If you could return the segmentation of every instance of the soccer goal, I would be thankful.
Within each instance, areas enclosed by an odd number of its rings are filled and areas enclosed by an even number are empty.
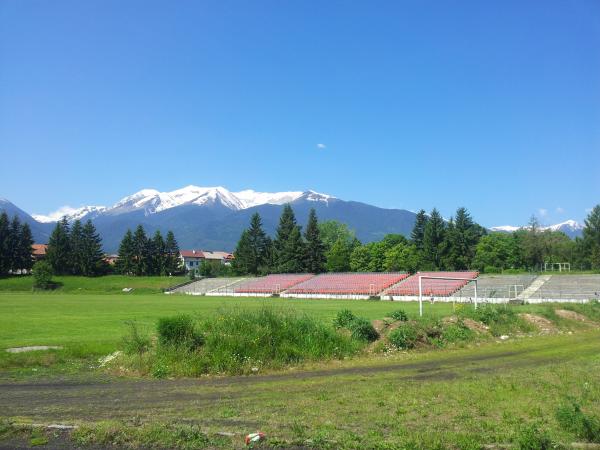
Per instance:
[[[476,310],[478,303],[477,282],[477,278],[453,277],[436,276],[428,275],[420,275],[418,280],[419,292],[419,314],[422,318],[423,314],[423,279],[440,280],[466,282],[465,286],[472,281],[474,284],[474,306]],[[462,289],[463,285],[458,288]]]

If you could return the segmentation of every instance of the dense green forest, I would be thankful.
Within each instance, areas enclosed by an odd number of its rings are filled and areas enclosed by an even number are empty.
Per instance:
[[[465,208],[459,208],[451,219],[446,222],[437,210],[433,209],[428,215],[423,209],[417,215],[414,228],[409,238],[396,234],[385,235],[381,241],[362,244],[345,224],[334,221],[318,222],[315,211],[311,211],[304,234],[296,220],[292,207],[286,204],[282,213],[276,233],[273,239],[264,232],[260,215],[252,215],[250,226],[242,234],[236,248],[233,269],[237,274],[264,274],[268,273],[374,271],[463,270],[475,269],[481,272],[495,273],[507,270],[519,270],[538,271],[543,269],[545,263],[570,263],[572,270],[600,270],[600,205],[595,206],[586,219],[583,237],[573,240],[560,231],[542,230],[536,218],[532,217],[528,226],[513,233],[489,232],[475,222]]]

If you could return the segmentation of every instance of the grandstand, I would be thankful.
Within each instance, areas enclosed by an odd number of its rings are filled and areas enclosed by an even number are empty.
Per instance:
[[[280,294],[282,292],[315,276],[312,274],[274,274],[259,278],[258,278],[238,286],[233,290],[234,295],[251,296],[259,296]]]
[[[530,296],[524,300],[529,303],[554,302],[579,302],[591,300],[600,300],[600,275],[591,275],[545,275],[549,278],[534,292]]]
[[[468,284],[469,280],[475,280],[478,276],[478,272],[464,271],[466,272],[419,272],[401,281],[383,293],[382,299],[399,300],[413,300],[419,296],[419,281],[420,277],[427,277],[464,278],[459,280],[426,278],[421,278],[422,295],[435,298],[438,297],[448,297],[452,295]]]
[[[205,295],[212,291],[220,289],[242,281],[248,281],[248,278],[236,277],[238,278],[203,278],[177,287],[169,291],[168,293],[180,293],[190,295]]]
[[[457,272],[419,272],[411,276],[405,273],[327,273],[318,275],[308,274],[274,274],[263,277],[243,278],[207,278],[173,288],[167,293],[182,293],[190,295],[229,296],[266,296],[279,295],[283,297],[314,298],[366,299],[377,296],[383,300],[413,301],[419,299],[419,276],[440,278],[422,278],[422,297],[436,301],[475,302],[475,284],[477,284],[477,301],[484,303],[506,303],[514,300],[529,303],[560,302],[584,302],[595,299],[600,301],[600,275],[551,275],[545,274],[538,276],[530,274],[500,275],[480,275],[475,271]],[[462,280],[444,279],[445,278],[463,278]]]
[[[409,276],[405,273],[327,273],[313,277],[294,286],[281,295],[284,297],[308,297],[331,298],[368,298],[379,294],[384,290]]]
[[[519,297],[531,284],[536,279],[536,275],[526,274],[517,274],[515,275],[480,275],[477,279],[477,289],[478,297],[486,301],[494,303],[502,303]],[[469,283],[453,294],[454,300],[459,302],[462,298],[466,301],[474,297],[474,283]]]

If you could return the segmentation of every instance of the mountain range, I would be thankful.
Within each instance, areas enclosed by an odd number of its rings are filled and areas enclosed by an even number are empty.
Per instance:
[[[116,252],[124,233],[141,223],[149,235],[159,230],[164,234],[168,229],[174,232],[181,248],[233,251],[243,229],[248,226],[251,215],[257,212],[261,215],[265,231],[274,236],[283,205],[289,202],[294,209],[298,221],[302,226],[306,223],[310,209],[314,207],[320,220],[337,220],[346,224],[355,232],[358,239],[365,243],[379,240],[389,233],[397,233],[409,236],[414,225],[416,213],[400,209],[386,209],[359,202],[342,200],[330,195],[309,190],[271,193],[248,190],[232,192],[223,187],[208,187],[188,186],[171,192],[162,192],[152,189],[144,189],[122,199],[112,206],[86,206],[79,208],[62,208],[51,215],[30,215],[5,199],[0,199],[0,210],[5,209],[10,216],[16,215],[31,226],[35,241],[41,243],[47,242],[55,222],[65,215],[69,221],[91,219],[102,237],[105,251],[109,253]],[[573,237],[579,235],[582,227],[573,220],[553,226]],[[520,227],[502,226],[491,230],[509,232]]]
[[[580,236],[581,238],[584,226],[576,221],[574,220],[567,220],[567,221],[552,225],[546,226],[542,226],[539,228],[543,230],[556,231],[560,231],[564,233],[568,236],[573,239]],[[528,226],[516,226],[506,225],[504,226],[497,226],[489,228],[491,231],[504,232],[512,232],[516,231],[520,229],[526,229]]]

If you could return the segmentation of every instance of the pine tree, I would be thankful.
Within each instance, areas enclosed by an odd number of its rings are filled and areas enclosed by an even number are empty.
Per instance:
[[[430,269],[441,269],[442,267],[443,246],[445,233],[445,224],[443,219],[437,209],[435,207],[432,211],[425,227],[423,242],[423,257]]]
[[[101,275],[106,269],[106,265],[102,248],[102,241],[90,219],[88,220],[82,228],[82,251],[80,259],[80,263],[81,273],[86,276],[94,276]]]
[[[120,244],[116,264],[117,271],[122,274],[129,275],[134,274],[134,248],[133,233],[128,229],[123,238]]]
[[[262,221],[259,214],[257,213],[252,215],[247,237],[250,251],[246,256],[247,260],[245,263],[248,273],[255,274],[259,274],[265,267],[268,263],[268,257],[267,250],[268,242],[266,234],[262,227]]]
[[[248,230],[243,230],[234,252],[234,259],[232,265],[234,272],[239,275],[244,275],[249,274],[252,269],[251,262],[253,259],[253,251]]]
[[[56,225],[49,239],[46,255],[46,259],[52,267],[55,274],[60,275],[68,274],[70,271],[71,255],[69,237],[70,232],[68,223],[66,217],[63,217]]]
[[[152,260],[153,272],[157,275],[166,275],[166,247],[162,235],[158,229],[153,236],[152,243],[152,251],[153,249]]]
[[[9,235],[10,231],[9,226],[9,219],[7,214],[4,210],[0,215],[0,276],[6,275],[9,271],[11,266],[9,251]]]
[[[166,257],[165,268],[165,274],[171,275],[180,271],[181,262],[179,256],[179,248],[173,232],[169,230],[166,237],[165,244],[165,253]]]
[[[457,210],[455,218],[448,226],[446,234],[446,241],[445,250],[447,253],[445,260],[445,264],[447,268],[455,270],[464,270],[470,267],[474,258],[477,244],[482,236],[486,231],[474,222],[471,217],[466,208],[462,207]]]
[[[75,275],[80,275],[84,272],[82,268],[84,255],[83,244],[83,237],[82,226],[80,220],[75,220],[72,225],[69,237],[70,260],[69,263],[71,273]]]
[[[304,245],[301,234],[300,227],[297,225],[294,213],[290,205],[286,204],[283,209],[274,243],[275,261],[275,271],[281,273],[292,273],[301,272],[303,268]]]
[[[31,229],[27,223],[23,223],[20,230],[18,242],[18,256],[20,269],[29,272],[33,266],[32,246],[34,242],[33,239]]]
[[[9,269],[13,274],[17,273],[20,269],[19,250],[19,237],[21,228],[21,224],[19,218],[15,215],[12,219],[10,223],[8,238],[7,252],[9,261]]]
[[[148,268],[148,240],[143,226],[139,224],[133,236],[133,273],[138,276],[146,275]]]
[[[324,271],[326,262],[325,253],[325,247],[321,239],[318,225],[318,221],[315,209],[311,208],[309,215],[308,222],[305,231],[304,236],[306,243],[305,248],[304,263],[305,271],[312,273],[320,273]]]
[[[418,250],[423,250],[423,243],[426,225],[428,220],[425,210],[422,209],[417,213],[414,227],[411,234],[411,242],[415,245]]]
[[[592,269],[596,270],[600,269],[600,204],[594,207],[585,220],[585,225],[583,231],[583,243],[589,264]]]

